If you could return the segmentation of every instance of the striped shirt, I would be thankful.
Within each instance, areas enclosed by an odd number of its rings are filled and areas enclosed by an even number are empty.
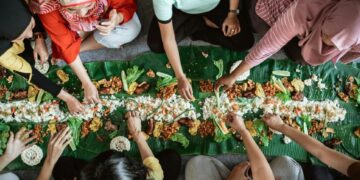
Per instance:
[[[294,15],[296,7],[298,0],[258,0],[256,7],[256,14],[272,27],[268,31],[260,40],[250,51],[248,55],[245,58],[245,62],[252,67],[256,66],[280,50],[284,46],[294,37],[302,33],[302,28],[297,26],[294,20]]]

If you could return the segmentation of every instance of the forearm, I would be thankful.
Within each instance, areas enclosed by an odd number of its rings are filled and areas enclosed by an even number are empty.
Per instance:
[[[235,10],[239,8],[239,4],[240,2],[239,1],[241,0],[230,0],[230,3],[229,10]]]
[[[0,172],[3,171],[6,166],[12,162],[12,159],[9,158],[5,155],[4,155],[0,157]]]
[[[74,61],[70,64],[69,65],[80,80],[81,81],[83,85],[88,83],[92,83],[83,64],[82,63],[80,58],[79,55],[78,55]]]
[[[49,159],[46,159],[42,167],[38,177],[37,180],[50,180],[51,178],[52,173],[54,166],[55,165],[51,163],[47,160]]]
[[[175,35],[173,28],[172,23],[167,24],[163,24],[159,23],[160,27],[161,36],[165,52],[172,67],[177,78],[184,76],[183,70],[181,64],[180,57],[177,44],[176,42]]]
[[[281,128],[280,131],[281,132],[285,135],[289,137],[301,146],[307,151],[324,163],[333,168],[346,175],[347,175],[347,170],[350,165],[355,162],[357,161],[343,154],[329,148],[328,148],[320,142],[313,138],[299,131],[284,124]]]
[[[247,130],[246,130],[239,131],[240,134],[243,139],[244,144],[247,151],[247,154],[249,158],[251,166],[253,176],[255,180],[258,179],[273,179],[273,175],[270,167],[265,157],[250,134]]]
[[[62,90],[62,87],[61,87],[53,82],[44,75],[42,74],[36,69],[32,65],[32,76],[30,82],[35,85],[44,90],[48,92],[54,96],[58,96]],[[27,77],[23,74],[20,75],[24,76],[25,78]]]
[[[242,74],[247,71],[251,69],[252,67],[251,65],[244,61],[242,61],[239,65],[230,75],[232,79],[235,79]]]
[[[146,139],[143,133],[141,132],[136,136],[134,138],[136,143],[138,147],[139,151],[141,155],[142,160],[146,159],[147,157],[154,156],[151,150],[146,141]]]

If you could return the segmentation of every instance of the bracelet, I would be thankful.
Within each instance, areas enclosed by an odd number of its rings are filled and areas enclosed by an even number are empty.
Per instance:
[[[240,10],[238,9],[232,9],[234,10],[230,9],[229,12],[230,13],[234,13],[238,15],[240,12]]]

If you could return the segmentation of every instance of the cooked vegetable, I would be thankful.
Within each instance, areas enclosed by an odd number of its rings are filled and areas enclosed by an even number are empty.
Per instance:
[[[123,84],[124,91],[126,91],[127,93],[128,89],[128,84],[126,75],[124,70],[122,70],[121,73],[121,77]]]
[[[218,78],[222,77],[224,69],[223,60],[221,59],[213,62],[216,67],[217,67],[219,71],[217,75],[216,74],[216,79],[220,79]]]
[[[217,126],[215,126],[215,134],[214,138],[215,142],[219,142],[218,143],[225,141],[231,137],[233,135],[230,133],[224,134],[221,129]]]
[[[6,149],[7,143],[9,137],[10,127],[6,124],[4,123],[0,123],[0,155],[2,155],[3,154],[5,149]]]
[[[187,136],[185,136],[181,133],[175,133],[175,134],[171,136],[170,140],[176,142],[180,143],[184,148],[187,148],[189,145],[189,140],[185,137]]]
[[[286,88],[282,82],[282,81],[278,79],[273,76],[272,75],[272,80],[271,80],[275,88],[281,92],[282,93],[277,93],[276,96],[281,100],[284,102],[285,102],[291,99],[291,93]]]
[[[301,79],[297,78],[291,81],[291,85],[295,88],[295,91],[300,92],[302,92],[304,90],[304,86],[305,86],[303,81]]]
[[[172,76],[161,72],[157,72],[156,75],[160,77],[157,81],[156,87],[156,91],[157,89],[158,91],[162,88],[176,84],[177,84],[177,79],[173,77]]]
[[[76,147],[79,143],[80,138],[81,128],[82,121],[79,119],[72,117],[68,119],[67,123],[69,128],[70,128],[72,135],[72,140],[69,145],[73,152],[74,151],[76,150]]]
[[[273,71],[272,72],[273,76],[274,75],[287,77],[290,76],[290,72],[289,71],[281,70],[275,70]]]
[[[265,98],[265,93],[263,89],[261,84],[260,83],[256,83],[256,88],[255,93],[258,97]]]
[[[126,72],[126,77],[127,75],[126,79],[128,84],[130,84],[134,82],[136,82],[137,79],[144,73],[144,69],[139,69],[139,67],[137,66],[133,66],[132,68],[128,68]]]
[[[301,127],[302,131],[306,134],[310,134],[308,133],[308,129],[312,126],[311,121],[311,117],[307,115],[302,115],[296,118],[296,120],[297,124]]]

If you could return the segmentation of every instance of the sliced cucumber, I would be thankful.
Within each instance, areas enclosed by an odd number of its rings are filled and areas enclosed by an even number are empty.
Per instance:
[[[276,70],[271,72],[273,73],[271,74],[279,76],[288,77],[290,76],[290,72],[289,71],[281,70]]]

